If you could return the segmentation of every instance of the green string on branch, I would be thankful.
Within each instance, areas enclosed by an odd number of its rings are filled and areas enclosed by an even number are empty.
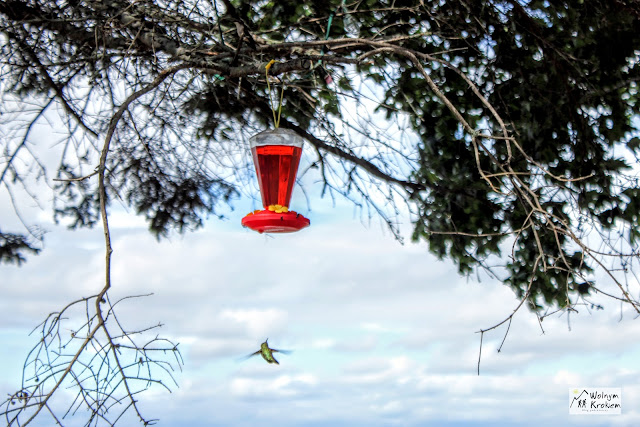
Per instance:
[[[274,124],[275,128],[279,128],[279,123],[280,123],[282,107],[284,91],[284,83],[281,90],[280,97],[277,110],[278,110],[277,119],[276,116],[276,110],[273,104],[273,98],[270,84],[268,75],[270,67],[277,61],[271,60],[265,67],[265,73],[268,89],[269,100],[270,106],[272,110],[274,120]]]

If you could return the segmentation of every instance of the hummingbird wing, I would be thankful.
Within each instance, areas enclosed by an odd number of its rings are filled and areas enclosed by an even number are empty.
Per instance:
[[[250,358],[257,355],[261,354],[261,351],[259,350],[251,354],[244,356],[241,357],[237,359],[238,361],[242,361]]]
[[[290,350],[285,350],[271,349],[272,352],[277,352],[285,354],[290,354],[294,351]]]

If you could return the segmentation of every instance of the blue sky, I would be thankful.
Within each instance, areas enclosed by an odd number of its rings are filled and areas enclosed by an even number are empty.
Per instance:
[[[148,234],[143,220],[115,205],[112,217],[113,248],[113,297],[153,292],[153,296],[123,304],[119,315],[133,326],[164,324],[160,334],[179,342],[186,362],[171,395],[158,387],[140,396],[142,407],[148,417],[160,418],[162,426],[249,426],[261,421],[284,426],[438,426],[640,425],[640,390],[637,361],[640,357],[640,324],[629,310],[612,302],[602,299],[605,310],[572,314],[570,332],[565,314],[545,318],[543,336],[535,316],[524,310],[516,315],[501,354],[496,352],[505,331],[504,327],[484,336],[481,377],[476,375],[479,341],[477,331],[503,320],[518,305],[511,290],[493,280],[460,277],[451,263],[434,259],[423,245],[397,243],[375,220],[365,225],[349,205],[311,197],[311,211],[300,208],[302,198],[298,193],[291,206],[311,218],[311,227],[293,235],[263,236],[240,227],[240,218],[253,207],[241,200],[226,221],[210,220],[202,230],[158,242]],[[26,335],[47,314],[73,299],[98,291],[102,285],[104,255],[101,229],[72,232],[48,223],[49,214],[32,210],[33,217],[48,229],[45,251],[21,267],[0,266],[0,393],[9,394],[18,386],[23,358],[38,339]],[[568,411],[568,388],[590,386],[622,387],[623,416],[569,416]],[[267,337],[272,347],[293,350],[292,354],[279,356],[280,365],[269,365],[258,357],[239,362],[238,358],[255,351]],[[68,425],[82,424],[82,413]],[[11,214],[5,203],[4,218]],[[45,416],[40,425],[51,425]]]
[[[640,369],[640,325],[632,311],[608,299],[597,300],[606,310],[572,313],[569,324],[566,313],[546,317],[543,335],[535,315],[524,310],[517,312],[501,354],[496,352],[506,330],[505,326],[485,335],[480,377],[477,372],[480,331],[505,319],[519,303],[510,289],[486,276],[459,277],[452,262],[436,260],[424,244],[409,243],[411,231],[409,215],[399,217],[406,244],[400,245],[376,219],[370,220],[346,201],[319,198],[320,189],[311,173],[303,179],[308,198],[296,186],[291,207],[311,219],[311,227],[295,234],[266,236],[241,228],[240,218],[260,205],[255,181],[247,190],[255,198],[236,201],[226,220],[209,219],[203,229],[157,242],[148,232],[144,220],[115,202],[110,208],[113,254],[111,299],[153,292],[153,296],[127,301],[119,307],[118,317],[133,329],[163,323],[159,334],[180,343],[185,364],[171,393],[154,387],[139,397],[145,416],[160,419],[160,426],[249,426],[263,421],[284,426],[493,426],[640,425]],[[41,185],[37,202],[17,194],[23,217],[47,230],[45,250],[21,267],[0,264],[0,394],[7,396],[19,386],[24,358],[39,338],[27,334],[49,314],[77,298],[97,293],[104,284],[104,246],[102,229],[70,231],[51,222],[51,189]],[[572,387],[622,387],[623,414],[619,416],[569,416],[567,391]],[[41,151],[41,161],[54,171],[59,158],[49,129],[38,129],[32,138],[50,149]],[[269,365],[259,357],[238,361],[256,350],[267,337],[273,348],[294,350],[290,355],[277,355],[281,365]],[[0,223],[7,232],[19,226],[4,188],[0,193]],[[54,404],[66,409],[71,395],[64,389]],[[83,412],[64,425],[83,425]],[[38,425],[51,426],[51,419],[42,416]],[[631,283],[631,291],[638,295],[638,283]]]

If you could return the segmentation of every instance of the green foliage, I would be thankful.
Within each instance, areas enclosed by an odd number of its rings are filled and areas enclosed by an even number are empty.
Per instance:
[[[612,148],[635,131],[632,121],[640,69],[631,63],[640,46],[640,20],[618,2],[606,1],[535,2],[511,2],[492,7],[486,2],[446,2],[448,28],[455,28],[465,35],[458,40],[443,40],[435,49],[465,48],[452,54],[448,59],[461,69],[481,76],[474,80],[496,110],[514,131],[519,143],[534,161],[553,174],[571,181],[559,188],[517,151],[510,160],[513,169],[532,172],[520,178],[533,188],[541,189],[541,208],[570,223],[578,222],[578,217],[587,217],[603,229],[628,228],[631,243],[635,244],[638,234],[637,181],[624,184],[633,186],[622,191],[618,177],[629,168],[623,159],[611,157]],[[412,123],[424,137],[420,168],[414,172],[415,179],[428,189],[420,196],[420,211],[413,238],[426,240],[436,255],[455,259],[462,273],[469,272],[490,254],[500,255],[501,243],[513,243],[513,238],[498,233],[525,227],[529,210],[527,204],[515,197],[501,197],[482,182],[473,163],[474,152],[468,138],[459,139],[459,123],[446,117],[438,100],[419,107],[426,113]],[[540,250],[531,229],[518,234],[509,264],[507,283],[523,296],[531,281],[531,294],[535,302],[540,294],[546,303],[564,306],[576,280],[592,271],[580,252],[570,248],[565,235],[557,236],[540,222],[537,227],[541,247],[551,265],[539,264],[532,277],[530,271]],[[483,110],[481,117],[492,123],[494,133],[499,133],[498,126],[478,100],[468,94],[464,82],[437,69],[432,71],[441,89],[461,111]],[[393,101],[411,115],[425,89],[415,79],[400,79],[403,97],[396,95]],[[435,231],[498,235],[479,237],[431,233]],[[495,144],[499,160],[507,160],[506,144]],[[482,166],[486,173],[500,173],[495,165],[488,162]],[[559,191],[542,191],[552,185]],[[629,148],[636,148],[637,142],[633,138]],[[503,179],[503,191],[510,184]]]
[[[0,29],[9,43],[1,48],[7,63],[8,89],[24,96],[48,96],[89,81],[102,100],[112,97],[121,78],[127,88],[140,89],[162,70],[178,62],[191,67],[149,96],[121,122],[106,170],[110,197],[120,196],[149,220],[151,230],[158,235],[199,226],[202,217],[238,195],[237,169],[247,167],[224,156],[238,145],[238,136],[273,125],[270,101],[283,93],[283,123],[311,137],[323,175],[337,169],[329,157],[336,156],[344,167],[340,178],[323,176],[325,186],[358,202],[373,205],[375,213],[396,202],[391,196],[380,205],[368,190],[383,181],[404,191],[414,215],[414,240],[426,242],[436,256],[453,260],[464,275],[502,256],[505,282],[520,295],[530,294],[533,308],[566,305],[571,295],[578,295],[593,267],[585,250],[557,228],[568,228],[579,234],[589,228],[598,232],[623,233],[633,253],[640,237],[640,186],[621,152],[640,153],[637,124],[640,38],[640,6],[619,0],[443,1],[283,1],[163,2],[36,2],[11,0],[0,5]],[[80,181],[57,186],[62,203],[55,215],[71,217],[73,226],[94,226],[98,217],[96,187]],[[387,141],[369,131],[383,115],[394,124],[405,120],[416,136],[407,164],[399,166],[383,148]],[[472,132],[504,136],[500,122],[453,67],[470,79],[494,109],[518,144],[499,139],[475,139]],[[420,69],[402,51],[419,57],[424,70],[470,126],[467,130],[432,89]],[[114,100],[101,119],[80,114],[93,128],[104,130],[118,103]],[[62,166],[61,175],[75,179],[90,156],[73,166]],[[540,204],[534,214],[527,198],[513,189],[527,187]],[[210,160],[231,170],[216,174],[203,164]],[[269,79],[273,92],[267,90],[264,64],[275,60]],[[375,51],[374,43],[384,41],[398,48]],[[291,64],[289,73],[273,72],[280,64]],[[372,112],[364,110],[365,98],[375,104]],[[507,166],[518,173],[510,177],[502,173]],[[354,128],[357,138],[340,129]],[[80,113],[85,107],[68,99]],[[368,124],[353,123],[355,114]],[[369,149],[360,149],[365,136]],[[368,174],[375,183],[358,177]]]
[[[229,203],[232,197],[238,194],[233,187],[218,179],[212,179],[200,174],[193,176],[177,177],[166,172],[144,158],[140,159],[131,157],[122,169],[121,181],[128,183],[125,196],[128,203],[136,208],[137,214],[143,214],[149,222],[151,231],[158,237],[167,236],[170,230],[176,229],[180,232],[200,227],[202,223],[201,216],[214,211],[218,203]]]
[[[0,232],[0,263],[15,263],[19,265],[26,261],[25,252],[37,253],[41,250],[28,241],[28,240],[25,236],[11,233],[6,233]]]

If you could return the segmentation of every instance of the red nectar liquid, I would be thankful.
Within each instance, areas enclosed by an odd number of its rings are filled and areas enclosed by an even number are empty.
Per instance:
[[[295,181],[302,151],[301,147],[282,145],[265,145],[251,148],[258,175],[264,209],[271,205],[279,205],[289,207],[292,191]]]

